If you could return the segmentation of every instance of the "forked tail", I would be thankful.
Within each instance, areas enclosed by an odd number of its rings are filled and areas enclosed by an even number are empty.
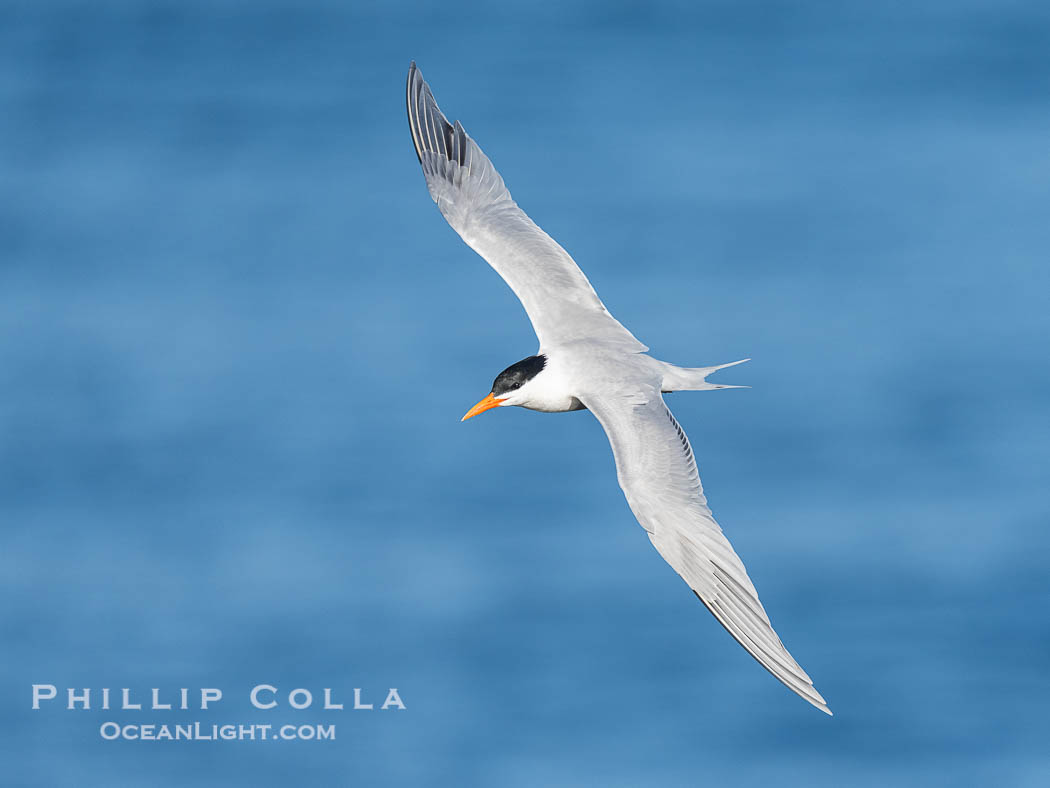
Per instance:
[[[692,390],[708,390],[732,388],[748,388],[748,386],[742,386],[708,383],[705,379],[713,373],[722,369],[744,363],[751,359],[744,359],[730,363],[708,367],[690,368],[680,367],[663,361],[664,373],[661,389],[664,393],[677,391]]]

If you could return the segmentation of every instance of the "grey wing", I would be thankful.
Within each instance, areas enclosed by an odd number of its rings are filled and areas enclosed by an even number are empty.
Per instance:
[[[407,79],[407,103],[409,124],[414,144],[431,195],[451,227],[500,274],[521,301],[543,348],[579,339],[594,339],[629,352],[641,352],[647,349],[610,314],[570,255],[537,225],[516,205],[498,172],[458,121],[453,125],[445,118],[417,67],[412,62]]]
[[[660,554],[685,581],[726,630],[769,672],[815,707],[832,714],[822,696],[815,689],[811,679],[788,652],[773,629],[744,566],[708,509],[689,440],[656,389],[622,396],[578,396],[594,414],[605,429],[614,453],[619,483],[632,510]]]

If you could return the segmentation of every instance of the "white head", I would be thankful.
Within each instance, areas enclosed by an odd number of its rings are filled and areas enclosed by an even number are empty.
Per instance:
[[[542,381],[537,382],[537,378],[547,365],[547,357],[543,355],[529,357],[512,365],[503,371],[496,377],[490,394],[471,408],[463,418],[464,421],[489,409],[502,406],[510,406],[535,407],[543,400]]]

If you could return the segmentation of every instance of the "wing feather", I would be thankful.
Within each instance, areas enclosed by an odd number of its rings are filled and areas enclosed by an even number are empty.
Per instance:
[[[704,496],[691,446],[685,433],[654,387],[643,396],[579,395],[580,401],[593,412],[606,431],[614,453],[618,478],[629,505],[661,556],[672,566],[726,630],[772,675],[813,705],[831,715],[830,709],[800,665],[794,660],[773,629],[744,566],[713,517]]]
[[[581,339],[596,339],[629,353],[648,350],[608,312],[583,273],[566,251],[532,221],[514,202],[499,173],[458,121],[453,126],[439,109],[430,89],[414,63],[410,66],[407,83],[408,118],[414,146],[432,197],[451,227],[498,272],[522,302],[543,349]]]

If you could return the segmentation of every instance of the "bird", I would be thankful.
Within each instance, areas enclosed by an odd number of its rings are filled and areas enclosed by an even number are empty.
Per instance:
[[[501,276],[521,302],[539,341],[538,353],[508,366],[495,378],[490,393],[463,415],[463,421],[495,408],[515,406],[542,412],[590,411],[603,427],[613,451],[618,481],[629,506],[655,548],[719,622],[753,658],[790,689],[829,716],[832,710],[776,634],[743,564],[713,516],[704,493],[690,441],[662,397],[664,393],[741,387],[707,382],[710,374],[750,359],[712,366],[686,368],[652,358],[643,344],[609,312],[574,259],[519,208],[493,164],[459,122],[450,123],[437,104],[432,91],[413,60],[407,76],[407,115],[413,143],[430,195],[451,228]]]

